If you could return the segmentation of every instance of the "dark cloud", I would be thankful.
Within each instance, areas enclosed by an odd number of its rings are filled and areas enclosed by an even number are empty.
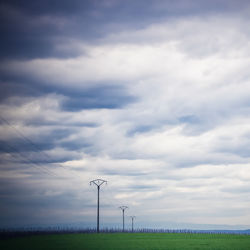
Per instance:
[[[60,139],[63,139],[68,137],[69,135],[73,133],[73,129],[52,129],[49,131],[44,132],[43,133],[41,129],[39,135],[38,134],[34,137],[30,138],[30,135],[29,137],[25,136],[19,131],[10,127],[11,130],[12,128],[12,134],[13,138],[8,138],[8,143],[10,146],[14,146],[19,149],[20,152],[24,152],[38,150],[45,150],[52,149]],[[5,144],[2,141],[1,145]]]
[[[151,1],[153,0],[127,1],[93,1],[87,0],[83,1],[77,0],[69,1],[65,0],[43,1],[10,1],[5,0],[1,2],[0,8],[1,20],[0,24],[1,44],[0,58],[34,58],[57,57],[73,57],[77,56],[78,51],[72,50],[62,50],[59,45],[66,45],[69,38],[91,41],[104,37],[108,34],[128,29],[136,29],[144,27],[154,22],[159,22],[171,18],[188,15],[198,15],[205,14],[209,12],[235,11],[248,5],[249,1],[227,1],[223,0],[211,1],[192,1],[188,0],[170,1]]]
[[[185,115],[187,116],[183,116],[179,118],[179,120],[181,123],[194,124],[199,123],[200,121],[200,120],[197,116],[193,115]]]
[[[62,110],[71,111],[78,111],[82,109],[86,109],[105,108],[109,109],[120,108],[136,100],[135,96],[129,94],[125,85],[118,85],[114,82],[93,82],[92,87],[89,83],[87,88],[85,83],[74,85],[61,85],[60,82],[52,84],[43,80],[38,77],[34,77],[28,74],[18,73],[13,70],[10,73],[2,69],[0,79],[1,90],[0,97],[0,102],[4,102],[11,97],[21,96],[22,97],[40,97],[49,94],[55,94],[65,98],[60,102]],[[24,98],[18,101],[28,101]],[[14,103],[14,105],[19,105],[22,103]],[[11,105],[10,100],[8,100],[10,105]]]
[[[9,98],[14,96],[29,97],[40,97],[44,95],[50,94],[54,94],[59,95],[65,98],[60,102],[62,111],[63,110],[75,112],[84,109],[89,109],[104,108],[111,109],[124,107],[124,106],[137,100],[135,96],[127,93],[127,89],[123,86],[117,86],[114,84],[103,84],[101,85],[97,83],[92,87],[83,87],[51,85],[40,83],[39,79],[29,79],[28,76],[20,77],[17,81],[16,77],[12,78],[9,74],[8,76],[4,76],[4,78],[1,85],[2,89],[0,96],[0,101],[5,101]],[[25,98],[21,101],[27,101]],[[14,103],[15,106],[18,103]]]
[[[128,131],[127,135],[129,136],[133,136],[137,134],[150,132],[151,131],[156,128],[159,128],[160,126],[160,124],[153,124],[151,125],[145,125],[137,126],[132,129]]]
[[[87,0],[82,1],[80,0],[73,0],[69,2],[70,1],[64,0],[52,0],[36,1],[29,0],[25,1],[19,0],[3,0],[2,3],[3,4],[9,5],[14,7],[20,9],[26,13],[38,15],[46,14],[61,15],[70,15],[83,11],[87,12],[90,8],[96,5],[95,2],[97,1]]]
[[[63,1],[2,1],[0,8],[1,18],[0,28],[1,38],[1,52],[0,56],[3,58],[33,58],[56,57],[62,57],[77,56],[73,51],[61,51],[57,49],[59,44],[64,44],[73,29],[68,21],[76,15],[79,9],[83,11],[82,15],[86,18],[84,14],[87,9],[86,6],[85,1],[72,1],[73,2]],[[83,28],[86,26],[82,23]],[[77,20],[74,24],[77,25]]]
[[[67,94],[67,98],[62,104],[62,109],[69,111],[78,111],[82,109],[96,109],[105,108],[109,109],[120,108],[132,102],[136,102],[136,98],[127,94],[126,93],[126,89],[123,87],[112,86],[108,86],[95,87],[80,91],[74,88],[74,91],[67,90],[67,92],[62,94]]]
[[[60,143],[60,147],[61,147],[67,150],[72,151],[85,150],[83,151],[88,152],[90,151],[92,146],[94,146],[91,143],[87,142],[77,139],[73,140],[68,140],[65,142]]]
[[[73,144],[71,141],[67,142],[66,138],[72,134],[74,134],[75,129],[61,129],[52,129],[48,132],[42,132],[34,138],[32,137],[28,137],[22,134],[17,130],[13,130],[12,138],[5,140],[0,140],[0,154],[9,153],[12,158],[4,160],[2,156],[2,163],[6,163],[6,160],[16,161],[20,163],[24,163],[34,165],[41,164],[58,163],[65,162],[70,160],[80,158],[74,153],[69,153],[66,155],[62,154],[58,155],[55,154],[49,155],[43,151],[53,150],[58,147],[65,148],[69,151],[74,151],[77,149],[82,149],[86,147],[83,142],[82,144],[73,146]],[[64,140],[62,143],[60,142],[63,138]]]
[[[73,159],[78,159],[80,158],[75,155],[77,154],[71,154],[56,156],[58,155],[48,155],[43,152],[45,151],[34,151],[34,149],[30,149],[30,151],[22,151],[20,148],[16,147],[10,146],[4,142],[2,143],[0,150],[1,164],[1,170],[2,168],[6,168],[9,170],[17,170],[21,167],[19,166],[25,167],[29,167],[29,166],[37,168],[44,168],[42,167],[47,165],[45,164],[57,163],[61,163],[69,161]],[[10,163],[17,164],[16,167],[10,166],[5,167],[7,163]],[[3,155],[5,153],[9,154],[8,155],[8,159],[4,159]],[[48,170],[46,167],[45,171]]]

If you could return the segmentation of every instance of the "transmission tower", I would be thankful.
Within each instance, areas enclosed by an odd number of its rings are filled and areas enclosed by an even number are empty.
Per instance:
[[[123,216],[123,233],[124,231],[124,211],[129,207],[125,206],[120,206],[122,207],[118,207],[122,210]]]
[[[99,233],[99,200],[100,186],[105,183],[107,184],[107,181],[101,179],[98,179],[90,181],[90,185],[93,184],[95,184],[97,187],[98,192],[97,197],[97,233]]]
[[[136,216],[130,216],[130,217],[132,221],[132,234],[134,231],[134,218],[135,220]]]

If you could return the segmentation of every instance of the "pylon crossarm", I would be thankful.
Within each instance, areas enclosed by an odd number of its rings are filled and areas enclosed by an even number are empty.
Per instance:
[[[125,206],[120,206],[119,208],[123,210],[123,211],[129,207]]]
[[[98,187],[99,185],[99,188],[102,184],[106,183],[107,185],[107,181],[101,179],[98,179],[90,181],[90,185],[94,184]]]

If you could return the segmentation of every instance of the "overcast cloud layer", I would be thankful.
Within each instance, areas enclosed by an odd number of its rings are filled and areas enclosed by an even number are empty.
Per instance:
[[[195,224],[229,225],[233,228],[240,226],[247,228],[250,224],[250,66],[250,3],[244,0],[180,1],[124,1],[120,0],[86,1],[10,1],[0,3],[0,30],[1,34],[0,71],[0,138],[1,142],[0,153],[0,227],[82,222],[87,226],[96,224],[96,188],[88,182],[99,177],[108,181],[108,185],[101,188],[101,225],[119,225],[121,214],[118,207],[122,205],[128,206],[127,215],[135,215],[137,226],[150,227],[195,227]]]

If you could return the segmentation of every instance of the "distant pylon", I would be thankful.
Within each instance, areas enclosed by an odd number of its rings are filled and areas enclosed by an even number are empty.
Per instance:
[[[135,220],[136,216],[130,216],[130,217],[132,221],[132,232],[134,232],[134,218]]]
[[[101,179],[98,179],[90,181],[90,185],[93,184],[95,184],[97,187],[98,192],[97,199],[97,233],[99,233],[99,198],[100,186],[104,183],[108,184],[107,183],[107,181]]]
[[[122,210],[123,216],[123,233],[124,231],[124,211],[129,207],[125,206],[122,206],[118,207]]]

